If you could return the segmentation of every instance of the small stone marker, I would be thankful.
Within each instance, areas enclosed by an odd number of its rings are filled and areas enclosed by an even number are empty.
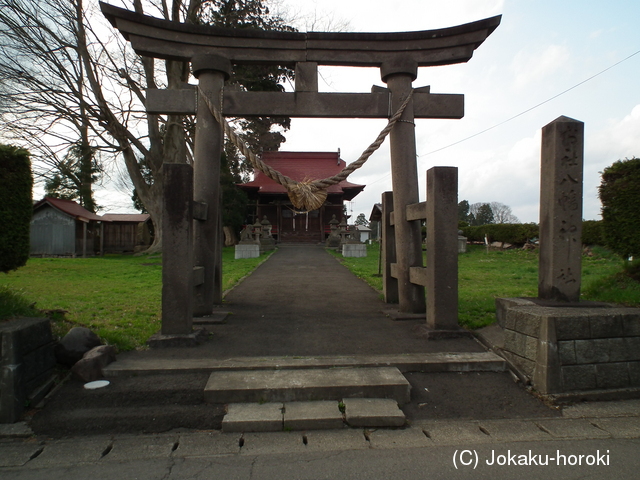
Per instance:
[[[582,122],[562,116],[542,128],[540,218],[539,238],[540,246],[538,295],[539,299],[570,302],[578,302],[580,297],[581,275],[581,259],[582,247],[581,243],[582,219],[584,126]]]

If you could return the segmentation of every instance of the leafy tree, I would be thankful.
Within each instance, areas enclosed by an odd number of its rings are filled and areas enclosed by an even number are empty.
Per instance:
[[[369,227],[369,223],[364,213],[360,213],[357,217],[354,223],[356,225],[362,225],[366,227]]]
[[[50,197],[76,201],[88,210],[95,213],[98,207],[94,199],[92,186],[100,177],[103,171],[101,165],[94,160],[96,151],[93,147],[86,148],[79,143],[72,146],[62,160],[45,180],[45,194]]]
[[[0,271],[7,272],[18,268],[26,264],[30,251],[30,222],[33,210],[32,197],[32,178],[29,154],[27,150],[13,146],[0,145],[0,226]]]
[[[462,200],[458,205],[458,222],[463,222],[467,224],[471,223],[470,212],[470,206],[468,200]]]
[[[618,254],[626,258],[630,256],[640,257],[640,158],[634,158],[617,161],[603,171],[601,184],[599,188],[599,196],[602,203],[602,211],[604,238],[608,247]]]
[[[244,170],[245,165],[239,157],[239,153],[233,144],[226,142],[221,161],[221,174],[222,204],[223,225],[230,227],[237,235],[247,221],[248,205],[248,197],[246,192],[236,187],[237,184],[248,181],[248,175]]]
[[[494,216],[490,204],[478,202],[470,205],[469,211],[470,219],[470,224],[476,226],[489,224],[494,223]]]

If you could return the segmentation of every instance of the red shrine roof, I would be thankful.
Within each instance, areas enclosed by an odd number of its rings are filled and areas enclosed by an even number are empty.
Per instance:
[[[262,157],[263,162],[285,175],[297,181],[302,181],[308,179],[317,180],[326,178],[335,175],[345,168],[346,162],[339,157],[339,152],[263,152]],[[287,193],[285,188],[268,177],[260,171],[256,171],[254,180],[237,186],[247,191],[262,194],[274,195]],[[328,188],[328,194],[343,194],[343,200],[351,200],[364,189],[365,186],[344,181]]]
[[[85,222],[92,221],[103,221],[102,217],[87,210],[74,201],[49,197],[45,197],[34,205],[34,210],[39,208],[43,205],[48,204],[57,209],[73,217],[78,220]]]

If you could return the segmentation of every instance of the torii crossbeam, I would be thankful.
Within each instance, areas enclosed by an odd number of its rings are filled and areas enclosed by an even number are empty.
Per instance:
[[[391,33],[272,32],[249,29],[232,29],[170,22],[101,3],[102,12],[140,55],[191,62],[193,73],[206,97],[220,103],[223,115],[232,117],[269,116],[332,118],[389,118],[409,95],[419,68],[468,62],[473,53],[500,24],[501,15],[445,29]],[[208,213],[197,218],[192,262],[170,261],[171,251],[164,251],[163,280],[192,278],[190,282],[175,282],[171,288],[163,287],[162,334],[191,334],[193,314],[206,317],[222,301],[220,254],[222,246],[219,197],[219,162],[222,145],[222,129],[193,87],[179,90],[147,90],[147,112],[159,114],[197,114],[194,160],[193,198],[197,205],[206,204]],[[396,208],[395,226],[398,275],[397,285],[400,312],[420,313],[425,311],[424,288],[409,282],[410,267],[422,266],[420,222],[406,220],[403,206],[419,202],[414,123],[415,118],[461,118],[464,114],[464,96],[459,94],[431,94],[429,86],[416,89],[399,122],[394,125],[390,134],[393,195]],[[296,68],[295,92],[244,92],[223,88],[234,64],[272,64]],[[388,88],[375,87],[371,93],[318,93],[318,65],[362,67],[378,67]],[[193,279],[205,273],[202,282]],[[191,213],[191,208],[185,205],[183,212]],[[189,220],[181,225],[188,228]]]

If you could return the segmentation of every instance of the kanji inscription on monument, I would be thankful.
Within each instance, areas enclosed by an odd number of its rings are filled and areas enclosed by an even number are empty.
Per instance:
[[[542,299],[571,302],[578,302],[580,297],[581,259],[582,247],[581,242],[582,218],[584,123],[562,116],[542,128],[541,171],[540,223],[540,252],[538,297]]]

